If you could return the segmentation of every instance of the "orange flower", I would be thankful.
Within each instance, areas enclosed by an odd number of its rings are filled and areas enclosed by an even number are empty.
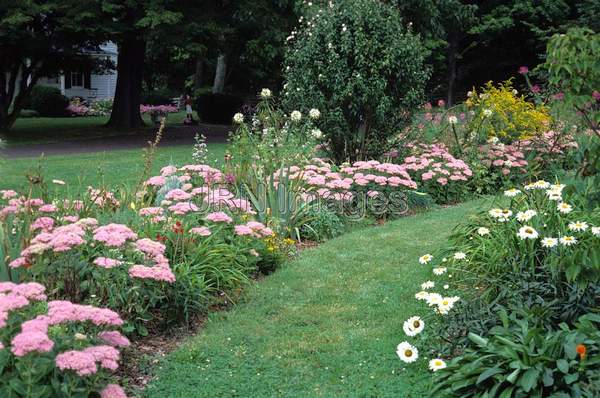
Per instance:
[[[579,355],[582,360],[585,358],[586,354],[586,346],[582,344],[578,344],[576,347],[576,351]]]

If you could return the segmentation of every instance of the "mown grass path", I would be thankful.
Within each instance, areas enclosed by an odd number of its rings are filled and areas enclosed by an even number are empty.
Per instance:
[[[264,280],[254,284],[245,295],[245,301],[230,311],[212,314],[201,333],[188,341],[158,365],[156,380],[147,388],[146,395],[153,398],[198,397],[419,397],[426,393],[429,374],[424,364],[405,366],[395,354],[395,346],[405,338],[402,331],[402,321],[417,313],[420,304],[413,297],[420,284],[431,277],[431,267],[419,265],[418,256],[442,247],[453,227],[484,204],[480,199],[461,205],[404,218],[384,225],[353,232],[302,253],[298,258]]]

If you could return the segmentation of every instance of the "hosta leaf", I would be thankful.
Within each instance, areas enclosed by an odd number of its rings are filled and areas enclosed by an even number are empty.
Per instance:
[[[564,359],[559,359],[556,363],[557,367],[562,373],[567,374],[569,371],[569,363]]]

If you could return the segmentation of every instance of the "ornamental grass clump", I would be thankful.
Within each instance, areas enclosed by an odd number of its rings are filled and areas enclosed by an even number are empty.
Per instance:
[[[22,283],[0,282],[0,394],[4,397],[48,397],[99,396],[105,398],[126,398],[122,388],[114,383],[113,371],[117,370],[120,357],[119,348],[128,346],[130,341],[119,332],[124,321],[112,310],[77,304],[67,301],[48,301],[44,286],[37,283]]]

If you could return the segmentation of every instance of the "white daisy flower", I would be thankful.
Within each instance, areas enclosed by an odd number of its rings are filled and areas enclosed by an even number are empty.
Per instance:
[[[480,227],[477,229],[477,233],[481,236],[487,235],[491,232],[490,231],[488,228],[484,227]]]
[[[591,230],[592,234],[598,237],[600,237],[600,227],[592,227]]]
[[[421,291],[415,294],[415,298],[418,300],[427,300],[428,296],[429,298],[430,293],[426,291]]]
[[[531,190],[535,189],[535,184],[533,183],[531,183],[526,185],[525,184],[524,189],[528,191]]]
[[[524,226],[520,228],[518,234],[517,232],[517,236],[522,240],[529,239],[536,239],[539,235],[537,231],[533,228],[529,226]]]
[[[571,205],[568,204],[564,202],[562,202],[558,204],[557,209],[560,213],[567,214],[571,212],[573,210]]]
[[[417,348],[413,346],[408,342],[404,341],[397,346],[397,354],[402,361],[406,363],[410,363],[415,362],[418,358],[418,352]]]
[[[428,281],[421,284],[422,291],[423,290],[431,289],[435,287],[435,283],[432,281]]]
[[[589,227],[589,226],[586,222],[576,221],[577,222],[572,222],[568,224],[568,228],[569,230],[579,232],[587,230]]]
[[[562,196],[561,194],[553,193],[549,193],[548,195],[548,199],[552,201],[560,201],[562,200]]]
[[[488,213],[491,217],[496,218],[502,217],[502,209],[496,208],[494,208],[490,210],[489,209]]]
[[[420,333],[424,330],[425,324],[421,319],[421,318],[417,316],[413,316],[403,323],[403,330],[408,337],[413,337]]]
[[[518,212],[516,216],[517,220],[521,222],[525,222],[530,220],[532,218],[537,215],[537,212],[534,210],[527,210],[524,212]]]
[[[443,289],[447,290],[448,288],[449,290],[449,285],[447,284],[446,283],[443,287]]]
[[[542,239],[541,242],[542,247],[551,248],[556,247],[558,244],[558,239],[550,237],[546,237]]]
[[[438,371],[439,370],[444,369],[447,367],[446,362],[441,359],[437,358],[429,361],[429,369],[434,372]]]
[[[437,305],[438,303],[442,301],[443,297],[438,293],[429,293],[429,294],[425,300],[429,306]]]
[[[297,122],[301,120],[302,116],[301,112],[295,110],[291,112],[290,117],[292,121]]]
[[[454,296],[456,297],[446,297],[442,298],[437,304],[439,314],[445,315],[451,310],[456,302],[459,301],[459,297]]]
[[[521,191],[515,188],[510,188],[512,189],[506,190],[504,191],[504,195],[508,197],[514,197],[520,194],[521,192]]]
[[[438,276],[443,275],[447,270],[447,268],[445,267],[435,267],[437,268],[433,268],[433,273]]]
[[[453,257],[454,259],[458,260],[462,260],[466,258],[466,253],[462,252],[456,252]]]
[[[456,124],[458,121],[457,117],[452,115],[448,117],[448,123],[452,125]]]
[[[433,256],[429,254],[425,254],[419,258],[419,263],[422,264],[426,264],[430,262],[433,258]]]
[[[560,238],[560,243],[565,246],[569,246],[573,245],[577,243],[577,239],[575,237],[571,236],[565,236]]]
[[[535,189],[547,189],[550,187],[550,183],[543,180],[538,180],[533,184]]]

